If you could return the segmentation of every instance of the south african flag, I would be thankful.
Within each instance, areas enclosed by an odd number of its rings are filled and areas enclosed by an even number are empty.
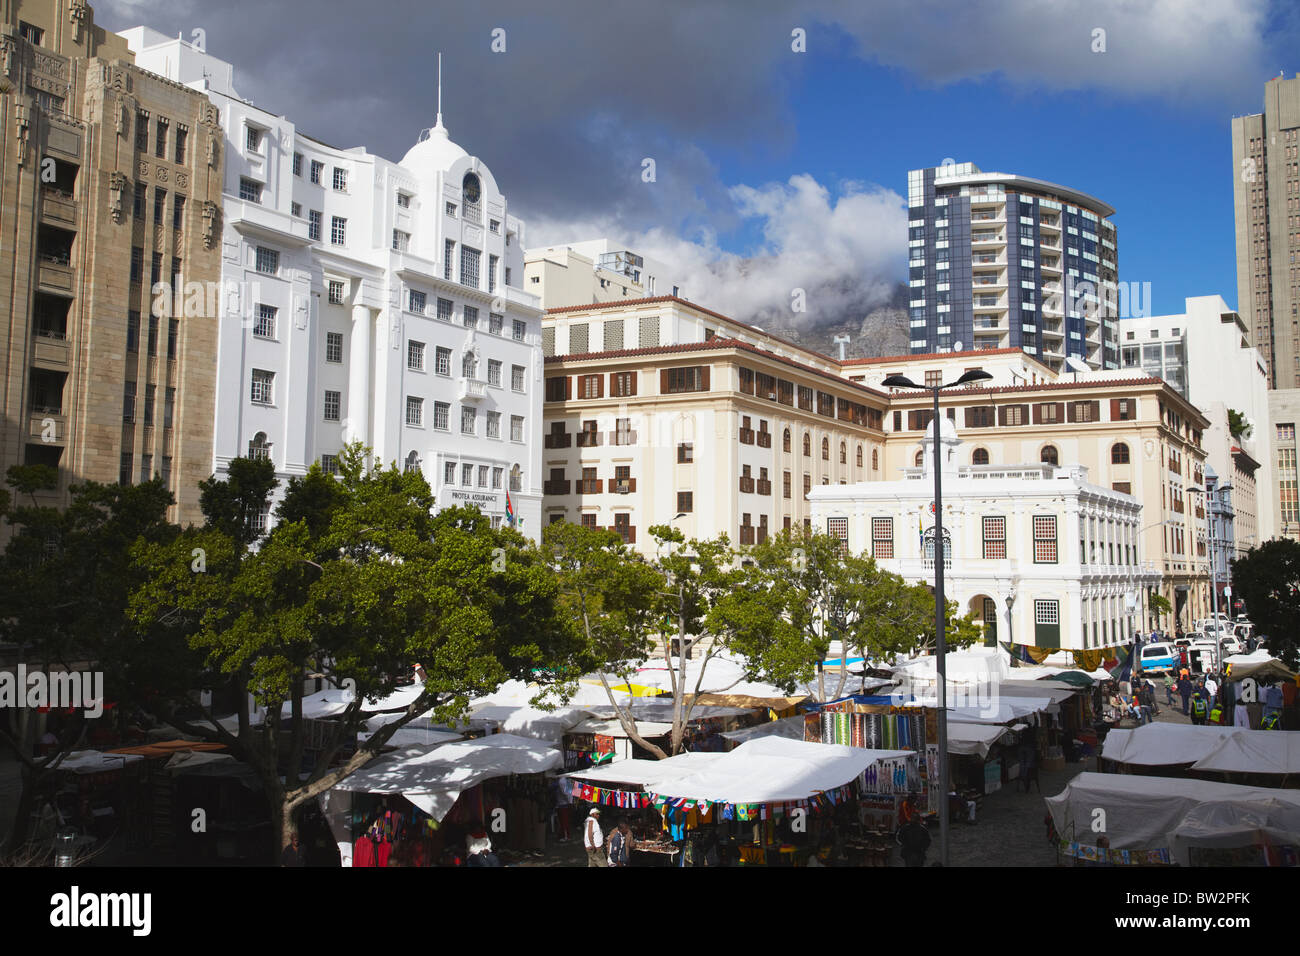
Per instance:
[[[515,523],[515,515],[510,497],[507,490],[506,499],[506,518],[508,523],[513,527]]]

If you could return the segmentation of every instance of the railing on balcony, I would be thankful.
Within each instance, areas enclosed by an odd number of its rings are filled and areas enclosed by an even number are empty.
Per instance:
[[[544,447],[550,449],[571,447],[572,441],[572,435],[565,433],[557,433],[554,432],[544,435]]]
[[[770,480],[763,480],[761,479],[757,481],[757,494],[761,495],[770,496],[772,492],[772,485]]]
[[[598,447],[601,443],[601,437],[599,432],[592,430],[578,432],[577,439],[577,443],[578,447]]]
[[[740,443],[750,445],[754,444],[754,440],[755,432],[751,429],[743,428],[739,430],[739,439]]]
[[[761,448],[771,448],[771,432],[767,432],[761,431],[757,433],[757,445]]]
[[[570,490],[571,482],[567,480],[547,480],[543,482],[543,491],[545,495],[566,495],[570,494]]]
[[[744,493],[753,493],[755,489],[755,480],[751,477],[739,477],[739,490]]]
[[[636,478],[627,478],[625,479],[616,479],[613,484],[612,489],[612,493],[619,494],[627,494],[634,493],[636,489]]]

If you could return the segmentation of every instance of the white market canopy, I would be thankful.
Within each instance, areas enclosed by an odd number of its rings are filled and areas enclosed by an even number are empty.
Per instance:
[[[570,706],[548,711],[529,705],[495,705],[489,704],[473,709],[468,719],[471,724],[483,723],[492,725],[504,733],[557,743],[573,728],[594,716],[590,709]]]
[[[804,740],[805,726],[805,720],[804,715],[791,716],[755,726],[722,733],[721,736],[733,742],[740,743],[753,739],[770,736],[776,736],[794,740]]]
[[[1235,728],[1235,732],[1228,735],[1205,756],[1192,765],[1192,770],[1232,773],[1291,774],[1300,773],[1300,731],[1269,731]]]
[[[112,754],[94,750],[83,750],[81,751],[71,751],[52,769],[70,772],[80,775],[98,773],[123,769],[127,763],[133,763],[145,758],[140,754]]]
[[[502,733],[479,739],[444,744],[425,751],[411,751],[379,757],[335,786],[335,790],[384,794],[400,794],[437,820],[441,821],[463,792],[486,780],[518,774],[536,774],[557,768],[563,764],[562,753],[546,742]]]
[[[464,735],[451,731],[405,726],[395,731],[387,741],[386,746],[405,749],[426,749],[463,739]],[[365,742],[378,731],[369,731],[358,734],[358,740]]]
[[[987,725],[971,723],[950,722],[947,731],[947,749],[950,754],[963,755],[977,755],[986,759],[992,746],[1004,737],[1012,733],[1011,729],[1000,725]]]
[[[1044,799],[1056,828],[1064,838],[1087,843],[1096,842],[1092,829],[1096,809],[1105,811],[1106,832],[1112,849],[1140,849],[1171,848],[1185,865],[1190,846],[1242,846],[1265,841],[1282,844],[1300,844],[1300,793],[1288,790],[1250,787],[1191,779],[1085,772],[1074,777],[1061,794]]]
[[[640,786],[650,789],[667,784],[681,777],[693,774],[711,765],[724,755],[712,752],[686,752],[665,760],[629,759],[571,772],[563,776],[597,784],[622,784]]]
[[[982,701],[974,700],[968,705],[952,706],[951,702],[956,698],[950,696],[947,710],[949,723],[1007,724],[1038,713],[1051,713],[1057,707],[1050,698],[1013,697]],[[937,708],[939,702],[934,697],[907,702],[906,706]]]
[[[570,732],[577,734],[590,734],[623,739],[630,737],[618,719],[591,718],[573,727]],[[644,739],[669,735],[672,730],[672,723],[644,721],[637,720],[635,725],[637,733]]]
[[[758,804],[805,800],[854,781],[873,765],[884,760],[917,757],[912,751],[875,750],[839,745],[791,740],[782,737],[770,736],[748,741],[730,752],[717,755],[715,761],[698,772],[645,788],[656,795],[735,804]]]
[[[1100,756],[1106,760],[1141,766],[1166,766],[1182,764],[1193,764],[1210,754],[1228,737],[1238,732],[1238,728],[1213,725],[1188,725],[1163,723],[1150,723],[1132,730],[1113,729],[1107,734]],[[1282,733],[1275,731],[1244,731],[1257,734]]]

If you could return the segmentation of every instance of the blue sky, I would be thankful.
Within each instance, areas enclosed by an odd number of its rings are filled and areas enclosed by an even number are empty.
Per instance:
[[[1180,311],[1185,296],[1217,293],[1236,303],[1230,117],[1262,110],[1263,84],[1280,70],[1297,73],[1300,3],[1264,0],[873,0],[795,0],[789,3],[718,0],[652,4],[637,0],[606,0],[597,8],[577,0],[488,0],[473,4],[395,0],[371,6],[362,21],[344,0],[223,0],[100,0],[96,19],[112,30],[144,23],[172,35],[203,27],[209,52],[233,62],[240,94],[293,119],[300,129],[336,145],[358,145],[397,160],[433,120],[435,52],[445,51],[444,113],[451,137],[490,166],[533,247],[605,236],[666,262],[691,299],[743,319],[778,318],[777,324],[844,320],[880,304],[905,275],[907,170],[954,160],[1057,182],[1094,194],[1117,209],[1120,280],[1150,284],[1155,313]],[[790,316],[791,292],[806,289],[809,313]],[[657,162],[654,182],[641,177],[645,157]],[[805,51],[792,50],[794,30],[806,32]],[[498,29],[507,40],[500,51],[490,45]]]

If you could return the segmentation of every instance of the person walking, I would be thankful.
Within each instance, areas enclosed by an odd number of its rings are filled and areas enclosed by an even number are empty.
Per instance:
[[[1148,723],[1152,721],[1154,715],[1159,713],[1156,697],[1154,684],[1149,680],[1143,682],[1140,698],[1142,704],[1147,711],[1148,719]]]
[[[588,867],[604,867],[608,865],[604,850],[604,835],[599,823],[600,809],[593,806],[584,825],[584,845],[588,861]]]
[[[902,849],[902,857],[906,867],[924,867],[926,854],[931,843],[931,838],[919,815],[911,818],[898,832],[896,840]]]
[[[1234,708],[1233,726],[1250,729],[1250,721],[1249,712],[1246,703],[1239,697]]]
[[[1163,681],[1166,692],[1166,706],[1175,706],[1174,695],[1175,682],[1171,673],[1167,672],[1163,676]]]
[[[1198,686],[1190,700],[1190,714],[1193,725],[1206,725],[1209,709],[1209,705],[1203,686]]]
[[[1180,696],[1182,700],[1182,712],[1185,716],[1189,715],[1189,706],[1193,688],[1190,680],[1184,671],[1178,682],[1177,687]]]

